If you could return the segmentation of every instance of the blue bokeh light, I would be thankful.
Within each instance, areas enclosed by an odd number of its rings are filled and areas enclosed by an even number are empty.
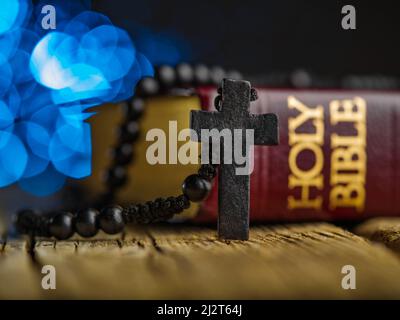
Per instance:
[[[91,143],[91,129],[86,120],[94,114],[87,109],[106,102],[117,102],[131,97],[138,81],[145,76],[153,76],[153,68],[146,56],[136,50],[128,34],[123,30],[113,25],[108,17],[90,10],[90,1],[86,0],[67,1],[57,0],[39,1],[34,7],[30,0],[0,0],[0,187],[5,187],[17,182],[23,190],[39,196],[45,196],[58,191],[68,178],[80,179],[91,175],[92,152]],[[57,30],[44,30],[41,25],[42,14],[41,7],[49,4],[55,6],[57,15]]]
[[[2,0],[0,3],[0,34],[2,34],[10,30],[13,26],[17,19],[19,11],[19,2],[14,0]]]

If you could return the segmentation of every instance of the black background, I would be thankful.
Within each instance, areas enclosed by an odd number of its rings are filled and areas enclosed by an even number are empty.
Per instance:
[[[370,74],[380,74],[392,76],[400,76],[400,11],[395,1],[368,1],[356,2],[352,1],[322,0],[295,1],[283,0],[277,1],[235,0],[95,0],[94,9],[106,13],[114,23],[129,30],[135,40],[139,33],[137,26],[145,27],[157,33],[173,34],[180,40],[175,43],[181,55],[180,60],[222,65],[226,67],[239,69],[248,75],[259,75],[271,72],[289,72],[299,68],[325,75]],[[342,14],[341,9],[346,3],[356,7],[357,30],[342,30],[341,25]]]

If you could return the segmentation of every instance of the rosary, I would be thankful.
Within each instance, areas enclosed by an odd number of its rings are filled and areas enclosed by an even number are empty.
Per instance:
[[[135,96],[127,104],[125,119],[120,127],[117,145],[114,150],[112,163],[106,174],[106,182],[107,190],[93,207],[74,212],[60,211],[42,214],[32,209],[25,209],[18,212],[15,221],[17,232],[34,237],[53,237],[59,240],[65,240],[73,236],[75,232],[85,238],[93,237],[101,230],[108,234],[116,234],[122,232],[127,223],[145,224],[167,220],[189,208],[191,202],[200,202],[206,198],[211,188],[211,182],[215,177],[219,165],[219,210],[218,229],[220,238],[247,240],[249,235],[249,175],[236,175],[232,172],[237,166],[233,164],[202,164],[198,172],[187,177],[182,183],[182,195],[156,199],[138,204],[131,204],[127,206],[111,205],[116,192],[127,182],[126,167],[133,162],[133,145],[139,138],[139,121],[144,111],[145,99],[178,87],[187,89],[193,86],[210,85],[218,85],[223,81],[215,101],[217,112],[191,111],[191,126],[196,132],[209,127],[221,130],[228,127],[235,128],[252,128],[255,132],[254,145],[278,145],[277,117],[273,114],[254,115],[248,113],[249,103],[257,99],[257,92],[248,82],[239,80],[242,76],[237,72],[226,72],[221,68],[210,69],[202,65],[194,67],[187,64],[181,64],[174,68],[167,66],[158,67],[155,78],[144,78],[139,82]],[[238,79],[229,80],[223,78]]]

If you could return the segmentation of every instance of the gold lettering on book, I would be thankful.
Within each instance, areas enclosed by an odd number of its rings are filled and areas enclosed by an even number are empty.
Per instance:
[[[335,133],[331,134],[331,167],[330,184],[331,188],[329,205],[332,210],[338,207],[349,207],[354,208],[358,211],[363,211],[365,202],[365,191],[367,160],[366,149],[366,101],[358,96],[353,99],[340,101],[335,100],[330,103],[330,121],[332,126],[351,126],[351,130],[355,133],[351,135],[342,136]]]
[[[320,196],[313,197],[310,191],[313,189],[322,190],[323,186],[323,177],[322,172],[324,161],[324,156],[322,150],[324,141],[323,106],[317,106],[314,108],[309,107],[292,96],[288,96],[288,108],[298,111],[297,117],[290,117],[288,121],[290,154],[289,155],[289,166],[290,170],[289,181],[289,189],[295,189],[299,188],[299,198],[292,195],[288,196],[288,209],[293,210],[299,208],[304,208],[321,209],[323,198]],[[311,168],[301,168],[298,164],[302,162],[298,160],[304,152],[311,152],[314,158],[314,162]],[[304,126],[310,127],[310,120],[313,128],[312,132],[304,132]]]
[[[331,150],[330,159],[330,171],[329,182],[330,186],[328,203],[331,210],[339,208],[352,208],[360,212],[364,209],[366,193],[365,189],[367,165],[367,156],[366,152],[367,138],[366,124],[367,110],[366,101],[358,96],[353,99],[334,100],[329,103],[330,124],[332,132],[330,139]],[[322,148],[324,144],[324,106],[309,107],[291,95],[287,98],[288,108],[297,112],[296,116],[288,118],[288,140],[290,148],[288,159],[289,167],[288,188],[293,193],[288,196],[287,203],[288,210],[303,209],[321,210],[323,203],[322,191],[324,187],[323,169],[324,165],[324,154]]]

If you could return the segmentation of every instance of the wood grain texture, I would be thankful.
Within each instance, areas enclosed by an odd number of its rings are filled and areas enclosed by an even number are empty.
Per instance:
[[[39,241],[35,244],[34,259],[29,255],[24,242],[5,243],[0,258],[0,298],[65,298],[144,299],[241,298],[299,298],[308,299],[321,298],[325,299],[336,298],[352,299],[359,298],[400,298],[400,259],[395,253],[381,245],[377,245],[342,229],[329,224],[305,224],[251,228],[250,241],[221,241],[217,239],[215,230],[201,227],[167,226],[153,226],[129,229],[126,234],[110,237],[101,234],[96,240],[84,240],[77,238],[70,241]],[[57,272],[57,289],[50,291],[41,290],[41,266],[46,264],[55,265]],[[357,290],[343,290],[341,286],[341,268],[349,263],[357,269]]]
[[[373,241],[382,243],[388,247],[394,250],[400,255],[400,218],[398,217],[385,218],[375,218],[367,221],[355,228],[354,232]]]
[[[40,272],[40,267],[28,252],[29,248],[29,243],[22,241],[10,241],[2,244],[0,251],[0,299],[15,299],[22,298],[26,299],[45,298],[46,292],[42,290],[40,285],[41,281]]]

